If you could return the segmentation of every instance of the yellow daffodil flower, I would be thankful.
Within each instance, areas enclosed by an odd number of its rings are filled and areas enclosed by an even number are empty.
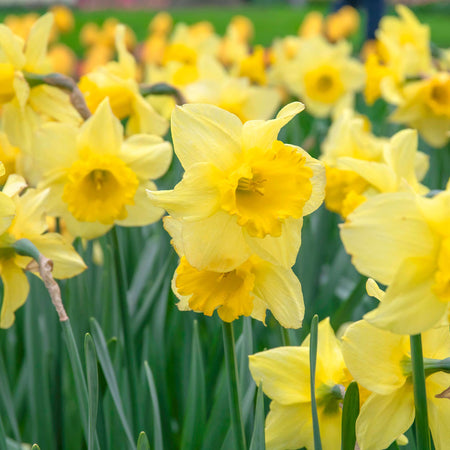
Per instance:
[[[170,165],[172,153],[170,144],[153,135],[135,135],[125,140],[123,138],[123,127],[113,113],[106,98],[97,109],[93,116],[86,121],[80,129],[68,125],[49,123],[43,126],[37,133],[35,144],[36,172],[40,176],[39,189],[49,188],[49,214],[63,218],[71,235],[92,239],[106,233],[114,224],[126,226],[142,226],[157,221],[161,216],[164,210],[149,205],[145,193],[146,189],[156,189],[155,184],[149,180],[162,176]]]
[[[191,310],[211,316],[216,309],[220,318],[226,322],[230,322],[242,315],[252,317],[265,323],[266,310],[269,309],[282,326],[286,328],[299,328],[302,322],[304,311],[303,297],[300,283],[291,269],[272,264],[254,255],[233,270],[225,272],[218,272],[207,269],[199,270],[191,266],[185,258],[184,253],[181,222],[169,216],[164,219],[164,226],[171,236],[172,242],[180,257],[180,262],[172,281],[173,291],[180,301],[177,305],[181,311]]]
[[[128,118],[126,129],[127,135],[139,133],[146,133],[160,135],[164,135],[168,128],[168,121],[158,114],[152,107],[139,93],[139,88],[136,78],[136,61],[126,47],[125,40],[126,28],[119,24],[116,28],[116,46],[118,53],[118,61],[109,63],[82,77],[80,81],[79,86],[85,97],[89,109],[94,113],[105,98],[109,98],[110,104],[113,112],[118,119]]]
[[[399,334],[417,334],[429,329],[442,320],[448,321],[447,311],[450,297],[450,183],[446,190],[428,199],[408,191],[395,193],[381,194],[368,200],[348,216],[346,223],[341,226],[341,237],[345,247],[358,271],[388,286],[383,302],[374,310],[365,315],[365,319],[372,324]]]
[[[26,43],[5,26],[0,23],[0,105],[2,105],[2,118],[3,128],[12,144],[24,152],[31,151],[32,135],[40,123],[49,120],[77,124],[81,123],[81,117],[71,104],[67,94],[58,88],[46,85],[30,86],[25,78],[25,73],[42,74],[48,73],[52,70],[47,57],[47,46],[53,22],[52,14],[46,14],[38,19],[34,24],[28,36]]]
[[[398,105],[398,107],[389,118],[393,121],[404,124],[417,129],[424,139],[431,145],[435,147],[442,147],[448,142],[450,129],[450,74],[447,72],[438,72],[423,80],[409,82],[398,92],[392,92],[385,98],[391,103]]]
[[[290,267],[294,264],[300,244],[302,217],[318,208],[322,201],[325,181],[323,166],[300,148],[276,140],[279,130],[304,108],[301,103],[291,103],[282,109],[274,120],[241,122],[237,116],[211,105],[196,104],[177,107],[172,116],[172,133],[175,151],[186,172],[181,182],[171,191],[148,192],[153,204],[164,208],[176,219],[182,222],[182,238],[184,253],[189,264],[199,270],[207,269],[220,272],[227,272],[244,263],[253,253],[272,263]]]
[[[262,383],[263,392],[272,400],[269,413],[266,419],[265,429],[266,447],[269,450],[295,449],[305,447],[309,450],[314,449],[311,407],[309,352],[309,336],[300,347],[282,347],[268,350],[249,356],[250,371],[256,384]],[[345,389],[349,382],[348,374],[341,351],[340,344],[335,336],[328,319],[319,323],[316,375],[316,388],[315,392],[322,445],[323,450],[337,450],[341,448],[341,429],[342,405]]]
[[[344,111],[333,123],[322,145],[322,154],[321,158],[326,164],[327,183],[325,201],[327,208],[345,217],[369,197],[380,193],[411,189],[419,193],[426,193],[427,189],[418,182],[425,176],[428,169],[428,156],[421,152],[417,151],[418,140],[416,130],[403,130],[399,132],[390,139],[375,137],[367,128],[368,120],[362,116],[358,116],[354,111],[348,109]]]
[[[29,290],[29,285],[24,270],[30,262],[31,258],[18,255],[14,250],[12,246],[14,242],[20,239],[27,239],[33,243],[40,252],[54,263],[53,274],[55,278],[70,278],[82,272],[86,267],[83,261],[68,242],[60,235],[56,233],[46,233],[45,212],[48,200],[48,191],[39,192],[33,189],[28,189],[23,195],[19,195],[26,186],[24,179],[16,175],[12,175],[8,179],[0,196],[0,274],[3,284],[4,293],[0,318],[0,328],[9,328],[14,322],[15,312],[26,300]]]
[[[356,425],[356,435],[360,450],[378,450],[386,448],[401,434],[407,431],[413,423],[415,414],[409,336],[394,334],[388,331],[376,328],[365,321],[358,321],[348,327],[342,339],[342,352],[349,371],[358,383],[373,392],[362,406]],[[450,429],[448,425],[450,418],[450,405],[448,399],[435,397],[450,385],[450,374],[442,372],[438,372],[426,377],[426,384],[429,423],[436,450],[446,450],[450,441]],[[447,326],[427,330],[422,336],[423,354],[425,358],[442,359],[450,357],[450,334]]]
[[[429,71],[431,67],[430,34],[429,26],[421,24],[411,10],[403,5],[396,5],[397,14],[401,17],[384,16],[381,20],[376,34],[382,59],[388,66],[397,68],[401,71],[397,73],[398,78],[403,79],[406,77],[416,76]]]
[[[316,117],[328,117],[334,109],[339,109],[340,105],[350,103],[356,92],[362,89],[365,77],[363,65],[350,57],[351,45],[345,41],[341,41],[335,44],[330,44],[318,35],[303,42],[295,60],[285,68],[287,85],[290,91],[304,102],[309,112]]]

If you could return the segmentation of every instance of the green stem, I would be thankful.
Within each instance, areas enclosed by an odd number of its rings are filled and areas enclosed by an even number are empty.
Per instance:
[[[315,391],[315,383],[316,361],[317,356],[318,334],[318,316],[314,315],[311,323],[310,340],[310,382],[311,404],[312,419],[313,425],[314,447],[315,450],[322,450],[318,417],[316,400]]]
[[[412,372],[415,406],[415,415],[417,448],[424,450],[430,450],[430,436],[427,411],[427,403],[424,366],[422,350],[421,334],[410,336],[411,355],[412,365]]]
[[[282,342],[283,346],[292,346],[291,341],[288,329],[285,328],[280,325],[281,334]]]
[[[116,225],[111,230],[110,234],[113,248],[113,256],[119,302],[121,320],[122,324],[125,350],[128,370],[128,380],[131,404],[132,427],[135,432],[138,418],[137,391],[137,368],[131,332],[131,322],[127,298],[127,291],[128,289],[124,261],[120,248]]]
[[[236,450],[246,450],[246,442],[240,402],[237,365],[233,327],[232,323],[222,322],[223,338],[227,371],[228,375],[229,400],[232,426],[235,439]]]

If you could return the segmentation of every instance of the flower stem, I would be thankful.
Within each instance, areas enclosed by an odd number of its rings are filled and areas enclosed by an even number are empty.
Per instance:
[[[246,450],[246,442],[240,401],[238,375],[233,326],[232,323],[222,322],[223,338],[227,371],[228,375],[229,401],[232,425],[235,440],[236,450]]]
[[[138,414],[137,398],[137,392],[136,387],[138,378],[137,373],[137,369],[130,324],[131,323],[127,297],[127,283],[124,263],[122,254],[120,248],[116,225],[111,230],[110,234],[113,248],[113,256],[116,279],[117,287],[117,293],[119,301],[120,315],[122,324],[125,350],[128,372],[128,380],[131,404],[132,424],[132,428],[136,430]]]
[[[424,364],[423,360],[421,334],[410,336],[411,355],[412,365],[412,372],[415,406],[416,440],[417,449],[425,450],[430,450],[430,436],[427,411],[427,403],[425,379]]]
[[[280,325],[281,335],[282,341],[282,345],[285,346],[291,346],[291,341],[290,336],[288,330]]]
[[[314,447],[315,450],[322,450],[318,417],[316,400],[315,393],[315,383],[316,361],[317,356],[318,334],[318,316],[314,315],[311,323],[310,340],[310,349],[309,347],[310,355],[310,383],[311,401],[312,421],[313,425]]]

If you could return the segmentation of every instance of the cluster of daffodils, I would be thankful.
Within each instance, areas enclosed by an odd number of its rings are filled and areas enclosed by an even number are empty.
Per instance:
[[[340,449],[343,401],[349,384],[356,380],[360,390],[360,411],[356,424],[356,441],[361,450],[382,450],[395,441],[402,445],[415,418],[413,360],[409,336],[422,335],[429,423],[436,450],[446,450],[450,441],[450,401],[442,393],[450,386],[450,376],[440,363],[450,355],[450,181],[439,190],[430,190],[425,181],[432,156],[421,151],[420,135],[431,147],[445,147],[450,135],[450,61],[448,49],[431,53],[429,31],[406,7],[397,6],[398,17],[382,18],[375,43],[363,64],[345,38],[356,31],[360,17],[349,7],[327,18],[312,13],[300,27],[298,35],[276,39],[270,47],[252,46],[253,24],[240,15],[232,19],[223,37],[216,34],[210,22],[174,25],[170,15],[160,12],[149,24],[146,40],[138,46],[133,31],[113,19],[83,27],[80,38],[86,49],[85,58],[77,63],[74,53],[56,42],[57,36],[74,26],[70,11],[61,7],[43,16],[9,17],[0,27],[0,183],[0,274],[3,285],[0,328],[13,326],[16,311],[26,300],[29,288],[24,270],[32,270],[31,258],[18,251],[17,243],[24,238],[54,263],[55,278],[73,277],[87,268],[72,246],[74,238],[97,239],[116,226],[143,227],[162,219],[180,261],[171,281],[179,310],[219,316],[226,323],[248,316],[265,323],[268,309],[283,328],[300,329],[305,313],[301,284],[293,270],[300,249],[303,219],[322,205],[340,217],[340,237],[357,270],[369,279],[366,291],[380,303],[361,320],[344,326],[337,338],[327,317],[319,324],[315,393],[310,391],[310,337],[301,346],[274,348],[250,356],[250,374],[272,401],[264,430],[267,449],[315,448],[312,408],[316,402],[323,449]],[[315,122],[329,127],[315,158],[297,144],[279,141],[280,130],[305,109]],[[389,120],[403,126],[387,137],[374,134],[370,119],[356,110],[364,95],[367,111],[375,101],[396,105]],[[158,190],[154,181],[168,172],[173,158],[169,131],[176,156],[185,172],[172,190]]]

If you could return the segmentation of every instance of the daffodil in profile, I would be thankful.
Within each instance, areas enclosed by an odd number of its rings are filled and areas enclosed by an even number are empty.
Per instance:
[[[356,425],[356,435],[360,450],[378,450],[386,448],[399,436],[410,428],[415,418],[410,345],[409,336],[396,334],[377,328],[365,321],[358,321],[347,328],[342,340],[342,352],[349,371],[359,384],[372,392],[362,406]],[[450,407],[448,399],[435,397],[449,386],[450,374],[442,372],[436,372],[426,376],[426,387],[429,422],[434,444],[437,450],[446,450],[450,441],[450,430],[448,426],[450,419]],[[427,374],[427,363],[450,357],[450,335],[448,326],[442,326],[423,333],[422,338],[423,355],[425,359],[425,371]]]
[[[224,272],[219,272],[206,269],[199,270],[190,265],[183,254],[182,228],[180,222],[169,216],[164,219],[164,225],[172,238],[172,242],[180,257],[180,261],[173,278],[172,285],[173,291],[180,301],[177,305],[181,311],[192,310],[210,316],[217,310],[219,317],[225,322],[230,322],[242,316],[250,316],[265,323],[266,309],[270,310],[281,325],[286,328],[297,328],[301,326],[304,313],[304,306],[301,286],[299,281],[291,269],[270,263],[255,255],[250,256],[247,260],[232,270]]]
[[[63,218],[70,233],[74,236],[80,236],[90,239],[106,233],[114,224],[126,226],[141,226],[156,222],[161,216],[164,210],[147,204],[146,189],[155,189],[156,185],[150,180],[162,176],[170,165],[172,154],[171,145],[157,136],[145,134],[138,134],[124,140],[122,125],[112,112],[107,98],[105,99],[90,118],[79,128],[64,124],[50,123],[43,126],[36,135],[35,147],[36,171],[40,178],[38,189],[49,189],[48,204],[49,214]]]
[[[16,310],[25,303],[29,290],[29,285],[24,270],[31,261],[30,257],[21,256],[14,251],[13,244],[20,239],[28,239],[44,255],[54,262],[53,273],[55,278],[70,278],[82,272],[86,267],[83,261],[70,244],[60,235],[56,233],[47,233],[47,226],[45,220],[45,214],[48,198],[48,191],[39,192],[34,189],[29,189],[21,195],[26,186],[25,180],[21,177],[16,175],[11,175],[0,194],[0,274],[3,285],[3,297],[0,318],[0,328],[8,328],[14,323]]]
[[[265,425],[266,449],[273,450],[295,449],[305,447],[309,450],[314,449],[313,428],[312,422],[309,355],[309,336],[300,347],[281,347],[268,350],[249,356],[250,371],[256,384],[262,383],[263,392],[272,400]],[[318,325],[318,339],[315,395],[323,450],[339,450],[341,446],[341,432],[342,404],[346,386],[350,381],[338,340],[335,336],[327,318]]]
[[[172,133],[175,151],[185,171],[182,181],[171,191],[149,191],[149,196],[153,205],[165,208],[170,215],[181,222],[181,238],[184,253],[189,264],[199,270],[207,269],[220,272],[230,271],[242,264],[253,254],[273,263],[289,267],[294,264],[300,244],[302,220],[303,216],[312,212],[322,203],[325,181],[323,165],[298,147],[285,144],[277,140],[278,131],[304,108],[301,103],[291,103],[282,109],[274,120],[241,122],[237,116],[211,105],[195,104],[177,108],[172,115]]]
[[[448,308],[450,297],[450,183],[446,189],[429,198],[421,196],[410,191],[394,193],[381,194],[368,200],[349,215],[346,222],[341,227],[341,238],[357,270],[383,284],[388,286],[382,302],[377,308],[365,315],[365,319],[375,326],[397,333],[411,335],[424,332],[443,320],[448,324]]]

